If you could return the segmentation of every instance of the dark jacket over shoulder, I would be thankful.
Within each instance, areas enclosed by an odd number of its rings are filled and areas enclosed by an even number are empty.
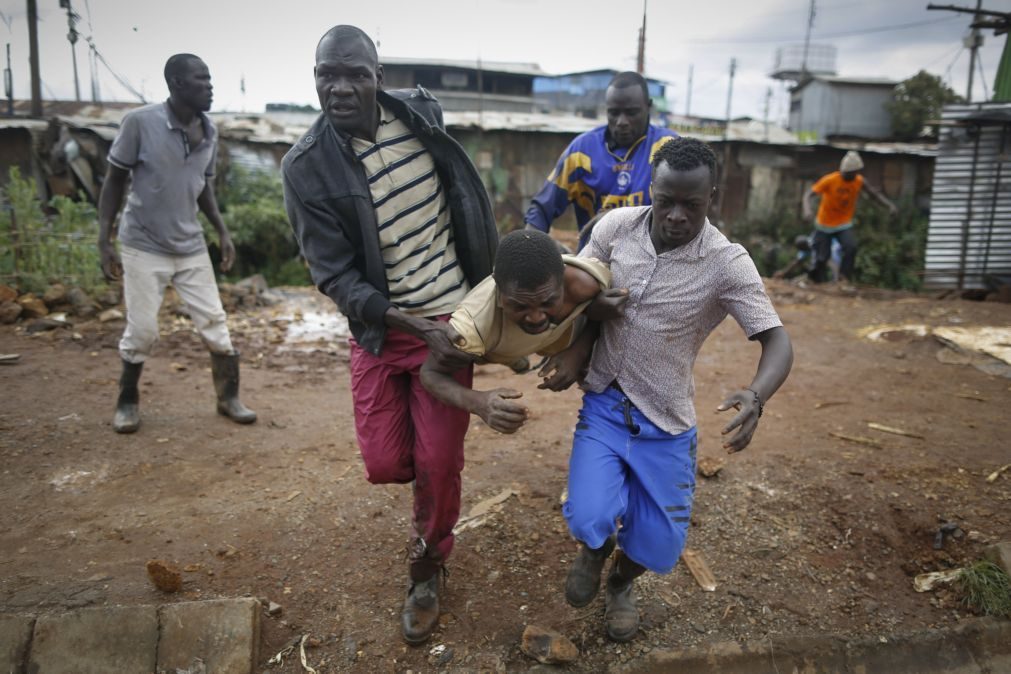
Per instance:
[[[282,162],[285,203],[288,216],[317,288],[332,299],[349,320],[351,331],[360,346],[375,355],[381,351],[386,335],[385,313],[391,306],[385,268],[378,237],[378,227],[366,174],[350,145],[349,136],[334,129],[323,112],[308,131],[285,156]],[[432,156],[448,200],[458,260],[472,287],[491,273],[498,237],[493,211],[481,179],[464,150],[444,129],[441,106],[424,88],[376,93],[378,100],[409,126]]]

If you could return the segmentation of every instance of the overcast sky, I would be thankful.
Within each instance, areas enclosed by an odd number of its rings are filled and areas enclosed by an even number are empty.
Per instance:
[[[469,0],[388,0],[355,3],[335,0],[71,0],[80,17],[77,56],[82,99],[91,98],[87,35],[111,67],[151,101],[168,95],[161,73],[166,58],[175,52],[195,52],[208,63],[215,86],[215,110],[260,111],[268,100],[316,104],[312,75],[314,49],[320,35],[334,23],[356,24],[379,42],[379,56],[533,62],[551,74],[603,68],[634,69],[642,6],[640,1]],[[688,69],[694,65],[691,113],[722,118],[726,111],[729,62],[735,57],[738,65],[733,87],[732,116],[762,117],[767,88],[772,87],[771,119],[785,117],[786,95],[782,84],[769,78],[777,46],[803,42],[808,13],[808,0],[710,0],[702,2],[651,1],[648,8],[646,75],[668,81],[668,101],[673,112],[685,112]],[[818,0],[811,41],[837,47],[839,75],[904,79],[923,69],[941,76],[960,94],[966,94],[969,58],[962,44],[971,16],[925,9],[928,0]],[[73,99],[74,89],[66,16],[56,0],[38,0],[43,98]],[[30,97],[26,0],[0,0],[2,43],[10,42],[15,97]],[[992,86],[1005,36],[996,39],[990,31],[980,52],[983,78],[976,74],[973,98],[979,100]],[[103,100],[137,100],[101,65],[98,79]],[[1011,12],[1011,0],[984,0],[984,8]],[[244,76],[247,93],[239,91]]]

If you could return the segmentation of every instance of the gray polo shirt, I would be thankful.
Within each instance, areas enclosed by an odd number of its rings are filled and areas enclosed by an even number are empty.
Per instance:
[[[616,380],[634,405],[655,424],[672,435],[695,427],[693,365],[705,339],[729,313],[749,337],[782,324],[764,289],[764,284],[745,248],[731,242],[707,221],[693,241],[658,256],[650,238],[651,207],[628,207],[611,210],[595,225],[589,244],[581,250],[580,257],[594,257],[610,265],[613,287],[630,289],[624,318],[603,322],[584,387],[599,394]]]
[[[195,147],[190,147],[182,127],[166,101],[145,106],[132,111],[124,117],[118,134],[111,147],[108,158],[111,164],[131,172],[132,179],[126,206],[120,218],[118,238],[126,246],[161,255],[182,256],[199,253],[206,249],[203,230],[197,216],[197,199],[214,172],[217,143],[217,130],[209,118],[201,113],[205,138]]]

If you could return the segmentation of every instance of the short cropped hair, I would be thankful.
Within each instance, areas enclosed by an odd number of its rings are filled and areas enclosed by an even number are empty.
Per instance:
[[[539,231],[524,229],[509,233],[500,240],[496,256],[493,274],[495,281],[499,288],[517,288],[530,289],[537,288],[553,280],[562,280],[564,276],[564,264],[555,241],[547,234]]]
[[[670,168],[680,171],[689,171],[702,166],[708,167],[714,187],[717,183],[717,160],[715,154],[708,145],[696,139],[680,136],[671,139],[656,150],[651,162],[654,174],[661,162],[667,164]]]
[[[172,88],[172,79],[176,77],[181,77],[186,74],[191,61],[203,61],[198,56],[188,53],[180,53],[172,56],[167,60],[164,69],[164,77],[166,82],[170,89]]]
[[[348,25],[337,25],[328,30],[320,39],[317,45],[316,52],[316,58],[318,62],[320,46],[327,40],[332,39],[342,41],[359,40],[365,44],[367,51],[377,65],[378,63],[378,53],[375,45],[373,41],[366,33],[356,26]]]
[[[607,87],[622,88],[636,86],[641,88],[644,98],[645,103],[649,105],[651,101],[648,89],[648,84],[645,78],[641,74],[631,71],[627,71],[616,74]]]

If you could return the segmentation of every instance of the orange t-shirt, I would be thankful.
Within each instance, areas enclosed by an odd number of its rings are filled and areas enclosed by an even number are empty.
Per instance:
[[[839,171],[825,175],[817,181],[811,189],[816,193],[822,196],[816,218],[817,224],[826,227],[835,227],[851,223],[855,212],[857,200],[863,183],[863,175],[857,174],[851,182],[844,179]]]

